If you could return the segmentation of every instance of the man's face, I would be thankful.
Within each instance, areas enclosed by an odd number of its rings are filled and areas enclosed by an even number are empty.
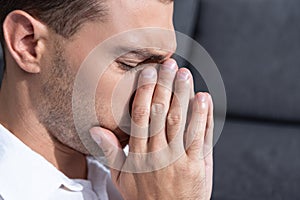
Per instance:
[[[70,40],[59,39],[59,37],[55,37],[55,42],[52,41],[52,50],[49,54],[50,59],[45,59],[45,66],[49,66],[42,75],[43,82],[40,94],[37,111],[40,117],[41,122],[45,124],[51,134],[61,142],[81,152],[88,154],[81,142],[75,129],[74,125],[72,109],[72,96],[74,80],[80,66],[94,48],[109,38],[117,34],[134,29],[138,29],[150,27],[173,30],[173,3],[164,3],[158,0],[109,0],[105,3],[108,9],[108,13],[105,17],[104,21],[86,23]],[[126,90],[126,85],[123,93],[118,93],[117,99],[118,105],[117,113],[113,113],[112,102],[116,100],[115,91],[126,74],[128,74],[129,69],[121,63],[133,66],[138,66],[146,61],[150,60],[153,64],[161,62],[170,57],[172,52],[161,51],[147,48],[143,50],[144,54],[138,54],[129,53],[116,60],[104,70],[104,73],[99,80],[95,96],[95,109],[98,120],[97,124],[90,122],[91,126],[97,125],[110,130],[115,133],[123,145],[127,144],[128,135],[120,128],[118,123],[115,119],[115,114],[120,115],[129,110],[130,100],[130,89]],[[175,42],[174,38],[168,41],[163,37],[155,37],[156,43],[166,44],[168,43],[175,47]],[[146,40],[150,43],[153,38],[137,38],[133,37],[136,43],[146,43],[138,40]],[[138,72],[130,72],[132,76],[138,76]],[[85,133],[88,134],[88,129]],[[84,107],[79,109],[85,109]]]

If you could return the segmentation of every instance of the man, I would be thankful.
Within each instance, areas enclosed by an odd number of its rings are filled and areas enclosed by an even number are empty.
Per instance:
[[[3,0],[0,7],[1,28],[1,40],[5,57],[5,70],[0,93],[0,170],[0,199],[8,200],[21,199],[128,199],[209,199],[212,187],[212,99],[207,93],[194,94],[191,73],[186,69],[179,69],[175,61],[170,58],[173,53],[151,49],[146,49],[125,55],[115,61],[106,69],[99,82],[96,95],[97,127],[92,121],[89,128],[92,138],[101,147],[109,163],[122,163],[120,168],[111,167],[111,174],[92,156],[81,140],[75,128],[72,110],[72,94],[76,75],[83,61],[96,46],[112,36],[129,30],[150,27],[173,30],[172,16],[173,12],[173,2],[169,0],[60,0],[53,1],[12,0]],[[133,99],[130,104],[132,119],[130,135],[126,134],[114,120],[111,105],[114,89],[124,74],[132,68],[145,65],[141,73],[137,73],[139,86]],[[165,147],[170,155],[181,153],[179,158],[162,169],[141,173],[129,173],[121,169],[124,165],[134,163],[138,158],[127,157],[119,150],[129,144],[129,153],[145,154],[158,151]],[[165,159],[163,154],[143,162],[141,159],[136,162],[140,166],[155,165]],[[156,127],[158,123],[164,124],[164,128],[148,139],[152,127]],[[158,43],[175,43],[157,37]],[[184,144],[192,136],[193,139],[187,149]],[[139,128],[148,126],[150,117],[150,129]],[[156,64],[162,64],[157,71]],[[89,139],[89,130],[85,130]],[[171,91],[174,86],[174,96]],[[187,112],[190,106],[192,112]],[[187,127],[185,132],[182,127]]]

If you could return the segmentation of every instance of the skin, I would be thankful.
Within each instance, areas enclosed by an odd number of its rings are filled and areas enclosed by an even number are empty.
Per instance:
[[[42,23],[23,11],[14,11],[8,15],[3,25],[5,38],[6,72],[0,94],[0,122],[25,144],[44,157],[51,163],[70,178],[80,178],[85,179],[87,175],[87,166],[85,157],[89,153],[81,141],[75,129],[72,112],[72,93],[75,76],[81,64],[91,51],[97,45],[113,35],[132,29],[148,27],[155,27],[172,30],[173,3],[166,4],[159,1],[137,0],[116,0],[107,2],[109,13],[104,21],[85,23],[75,35],[68,39],[63,38],[55,33]],[[122,59],[117,60],[106,69],[99,82],[96,95],[97,124],[90,122],[90,127],[96,125],[102,127],[91,129],[92,136],[102,149],[110,161],[116,157],[109,157],[107,152],[114,152],[114,156],[121,156],[120,163],[125,163],[126,159],[118,149],[129,143],[130,151],[144,153],[158,150],[162,145],[167,147],[178,131],[178,127],[187,124],[192,131],[198,122],[204,123],[205,128],[194,133],[197,138],[185,152],[179,161],[164,169],[151,173],[133,175],[112,169],[112,177],[117,187],[125,199],[139,199],[144,196],[148,199],[175,199],[175,196],[185,198],[192,194],[193,199],[209,199],[212,185],[212,158],[210,150],[212,138],[212,102],[208,94],[199,93],[194,97],[192,78],[187,69],[178,70],[178,65],[173,69],[172,73],[156,76],[155,83],[144,82],[147,86],[139,88],[132,103],[132,119],[139,126],[145,126],[149,120],[150,114],[141,108],[151,108],[151,101],[164,104],[166,115],[157,117],[158,121],[165,121],[170,126],[161,131],[149,141],[132,137],[122,131],[114,119],[111,106],[111,101],[113,97],[113,90],[128,71],[120,66],[123,61],[138,66],[149,58],[125,55]],[[151,55],[155,55],[158,59],[153,60],[144,70],[154,68],[155,64],[175,62],[171,58],[172,52],[167,52],[147,49]],[[178,97],[172,99],[170,90],[155,84],[160,81],[166,83],[169,88],[174,84],[178,91]],[[178,121],[178,110],[183,105],[182,110],[187,112],[189,102],[193,109],[186,118],[182,117]],[[159,180],[164,177],[172,177],[175,187],[168,186]],[[182,138],[178,140],[177,147],[181,148],[184,140],[188,138],[189,132],[182,133]],[[157,43],[175,44],[175,40],[167,41],[162,37],[156,37]],[[188,81],[179,81],[175,77],[185,76],[179,74],[188,74]],[[144,81],[141,75],[137,73],[132,75],[138,78],[138,84]],[[206,159],[199,159],[197,155],[204,155],[203,151],[207,154]],[[148,133],[133,133],[135,129],[131,127],[131,134],[147,135]],[[121,110],[126,110],[127,104],[120,103]],[[176,176],[181,169],[185,172],[182,176]],[[84,130],[89,139],[88,130]],[[156,127],[155,121],[150,125]],[[184,189],[188,183],[191,187]],[[148,184],[154,182],[153,187]],[[167,102],[172,102],[170,106]]]

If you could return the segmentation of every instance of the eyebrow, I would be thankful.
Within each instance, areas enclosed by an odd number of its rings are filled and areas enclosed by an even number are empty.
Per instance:
[[[152,50],[152,51],[148,49],[139,49],[135,50],[128,53],[132,53],[138,55],[139,55],[145,58],[148,58],[148,60],[165,60],[170,54],[171,53],[161,50]]]

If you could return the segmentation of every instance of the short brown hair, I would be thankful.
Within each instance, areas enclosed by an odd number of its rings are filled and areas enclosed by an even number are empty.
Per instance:
[[[76,32],[84,22],[91,21],[98,19],[102,19],[106,14],[106,9],[104,5],[104,0],[2,0],[0,4],[0,20],[1,24],[0,31],[0,41],[4,52],[4,45],[3,24],[6,17],[9,13],[15,10],[23,10],[47,25],[58,34],[66,38],[68,38],[75,34]],[[2,57],[5,59],[5,56]]]
[[[99,19],[105,15],[104,0],[2,0],[0,8],[1,34],[1,39],[3,42],[3,23],[7,15],[11,12],[15,10],[22,10],[30,14],[34,17],[38,19],[43,22],[51,28],[57,33],[65,37],[69,37],[73,35],[84,22],[91,20]]]

